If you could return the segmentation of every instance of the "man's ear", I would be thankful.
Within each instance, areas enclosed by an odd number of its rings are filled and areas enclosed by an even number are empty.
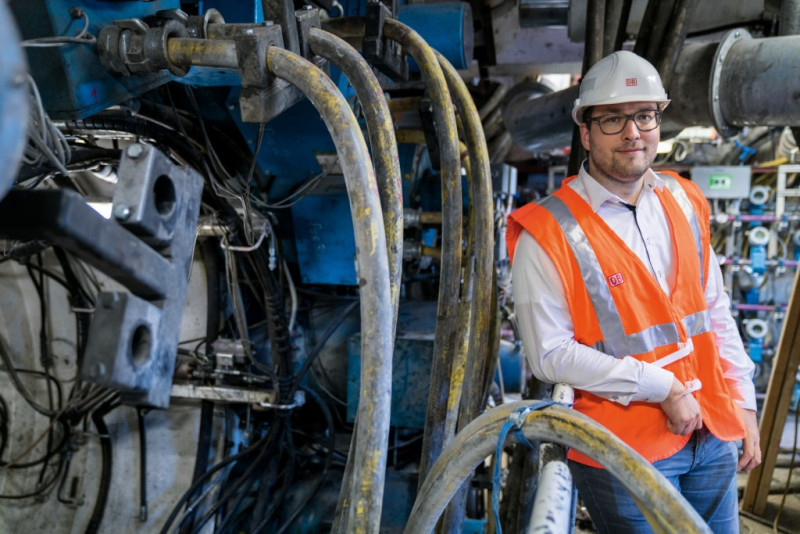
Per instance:
[[[590,151],[590,144],[589,139],[590,133],[589,128],[586,123],[582,123],[579,125],[581,142],[585,150],[588,152]]]

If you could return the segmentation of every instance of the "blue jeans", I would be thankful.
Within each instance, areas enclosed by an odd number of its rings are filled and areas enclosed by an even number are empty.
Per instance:
[[[715,534],[739,533],[738,500],[736,481],[737,459],[737,448],[734,442],[722,442],[704,428],[693,434],[686,446],[671,457],[657,461],[652,464],[678,490],[703,518]],[[599,533],[627,534],[652,533],[651,528],[624,486],[606,470],[570,462],[570,467],[576,487]]]

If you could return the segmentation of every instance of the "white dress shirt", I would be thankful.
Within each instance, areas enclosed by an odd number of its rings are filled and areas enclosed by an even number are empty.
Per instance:
[[[631,357],[617,358],[577,342],[562,283],[553,262],[529,232],[525,231],[520,234],[515,250],[512,274],[515,311],[526,354],[534,374],[538,379],[551,383],[565,383],[624,405],[632,401],[660,402],[666,399],[674,379],[672,372]],[[662,179],[651,170],[647,171],[634,213],[616,196],[595,181],[581,165],[578,177],[569,184],[648,267],[664,292],[669,295],[674,287],[676,277],[669,223],[654,190],[664,186]],[[720,356],[729,364],[725,368],[725,378],[731,378],[738,384],[742,408],[756,410],[755,391],[752,380],[754,365],[746,353],[736,325],[730,313],[730,301],[724,290],[721,271],[715,254],[711,248],[706,256],[709,262],[708,279],[705,294]]]

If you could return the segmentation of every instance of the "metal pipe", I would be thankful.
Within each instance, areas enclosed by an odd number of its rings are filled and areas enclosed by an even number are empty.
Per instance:
[[[656,0],[648,0],[639,28],[633,52],[638,55],[644,57],[647,52],[648,40],[651,35],[651,29],[654,24],[658,14],[658,6],[659,2]]]
[[[332,81],[318,68],[298,55],[276,47],[270,47],[267,53],[267,68],[275,75],[295,85],[305,94],[320,113],[333,138],[340,159],[351,206],[357,251],[357,260],[361,291],[362,357],[360,384],[360,400],[357,415],[360,430],[354,437],[354,451],[348,458],[348,465],[352,465],[352,476],[345,482],[342,491],[349,490],[346,499],[350,505],[343,525],[347,532],[378,532],[380,521],[387,454],[391,395],[392,314],[388,264],[383,221],[374,173],[365,141],[352,111]]]
[[[504,120],[507,130],[516,144],[525,149],[533,152],[540,151],[546,151],[562,148],[569,145],[572,137],[572,124],[571,111],[575,100],[579,93],[579,86],[573,85],[561,91],[542,95],[535,87],[531,87],[531,92],[537,92],[529,98],[516,98],[510,101],[504,110]]]
[[[529,440],[539,439],[561,444],[585,454],[602,465],[623,484],[634,497],[651,526],[658,527],[658,531],[673,533],[695,532],[710,533],[710,529],[699,515],[664,477],[635,451],[599,424],[578,412],[560,405],[553,405],[527,414],[521,425],[521,430]],[[501,427],[515,411],[529,405],[532,401],[519,401],[502,405],[484,413],[463,429],[447,447],[426,478],[418,494],[404,533],[411,534],[432,532],[440,515],[460,485],[481,462],[494,451]]]
[[[412,112],[416,112],[419,110],[419,106],[422,99],[421,97],[400,97],[398,98],[393,98],[387,101],[388,106],[391,113]]]
[[[671,25],[671,16],[676,0],[661,0],[656,3],[656,13],[654,19],[646,30],[648,39],[646,49],[642,55],[649,61],[654,64],[658,62],[660,53],[666,32]]]
[[[779,25],[779,29],[780,35],[795,35],[800,34],[800,0],[781,0],[780,4]]]
[[[167,58],[172,64],[183,66],[200,66],[233,69],[238,69],[239,65],[235,41],[219,39],[171,38],[167,42]]]
[[[617,1],[613,1],[606,4],[605,8],[604,23],[602,53],[603,58],[615,51],[619,33],[626,31],[622,24],[627,22],[627,13],[623,11],[625,8],[624,2]]]
[[[724,57],[719,82],[719,100],[724,121],[736,127],[751,126],[800,126],[800,108],[797,104],[797,82],[800,71],[800,36],[796,35],[761,39],[749,39],[745,30],[734,30],[743,32],[742,38],[736,41]]]
[[[633,0],[622,0],[622,5],[619,24],[617,26],[617,32],[612,51],[621,50],[623,44],[627,37],[627,30],[629,18]],[[612,5],[619,3],[620,2],[612,2]]]
[[[538,484],[528,532],[532,533],[545,531],[554,532],[570,532],[569,526],[572,521],[574,508],[573,497],[574,490],[571,475],[567,464],[566,451],[560,444],[545,442],[539,445],[539,459]],[[567,384],[559,383],[554,386],[551,397],[562,405],[571,406],[574,402],[574,389]]]
[[[686,37],[690,20],[697,4],[697,0],[678,0],[675,5],[673,13],[670,18],[671,24],[660,49],[658,61],[656,67],[661,77],[662,81],[664,87],[669,87],[682,48]]]
[[[434,341],[431,383],[423,441],[423,450],[420,469],[426,469],[433,461],[431,439],[435,443],[443,443],[443,422],[446,413],[449,389],[451,363],[454,358],[457,347],[455,336],[457,326],[459,289],[461,275],[462,217],[461,178],[457,128],[453,106],[447,88],[447,82],[434,52],[415,31],[398,21],[390,19],[385,21],[384,32],[386,37],[398,42],[420,67],[433,108],[441,159],[441,169],[443,214],[441,250],[441,273],[439,287],[436,330]]]
[[[603,50],[603,37],[606,0],[588,0],[587,4],[586,27],[586,34],[582,72],[583,76],[598,61],[602,58]],[[580,138],[580,128],[573,124],[572,131],[570,155],[568,163],[568,175],[576,174],[580,164],[587,155]]]
[[[392,317],[393,333],[396,327],[402,271],[403,217],[401,173],[392,117],[381,87],[371,68],[361,54],[341,38],[317,28],[310,28],[310,45],[312,51],[340,69],[349,80],[359,100],[365,119],[371,145],[383,216],[390,275],[390,286],[393,312]]]
[[[508,92],[508,87],[504,84],[498,84],[492,92],[489,98],[482,106],[479,111],[479,116],[481,121],[485,120],[492,111],[502,103]]]
[[[598,61],[603,57],[603,50],[606,4],[606,0],[588,0],[587,5],[586,28],[585,51],[582,70],[584,74]]]

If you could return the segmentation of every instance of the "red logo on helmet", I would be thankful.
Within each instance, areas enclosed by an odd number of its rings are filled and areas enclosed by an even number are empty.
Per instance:
[[[607,279],[610,286],[613,287],[620,285],[625,282],[621,273],[616,273],[607,277]]]
[[[637,86],[638,84],[638,79],[636,78],[626,78],[625,81],[625,85],[628,86]]]

